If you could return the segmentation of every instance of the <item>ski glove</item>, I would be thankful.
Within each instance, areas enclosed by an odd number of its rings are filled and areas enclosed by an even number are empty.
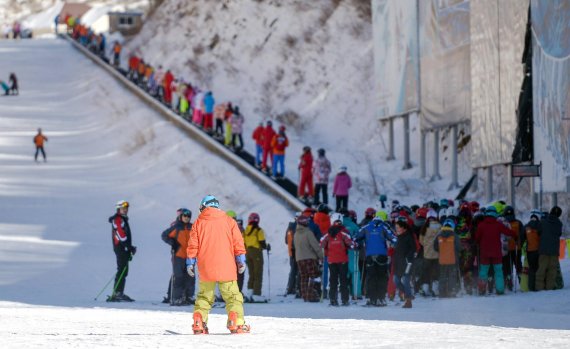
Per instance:
[[[245,255],[242,254],[235,257],[235,258],[237,265],[238,272],[239,274],[243,274],[244,273],[246,268],[245,261]]]
[[[187,258],[186,261],[187,269],[186,267],[187,272],[190,277],[195,277],[195,270],[196,258]]]
[[[137,250],[136,246],[130,246],[129,249],[129,253],[130,251],[131,255],[135,255]]]

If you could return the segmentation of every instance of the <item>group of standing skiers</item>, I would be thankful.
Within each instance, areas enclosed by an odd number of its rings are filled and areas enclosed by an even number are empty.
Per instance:
[[[207,322],[209,313],[216,298],[215,292],[217,286],[225,304],[228,316],[227,327],[231,333],[248,333],[251,328],[245,323],[243,306],[244,298],[240,289],[240,276],[245,272],[246,266],[250,269],[250,279],[247,287],[252,287],[254,295],[262,286],[257,270],[263,270],[263,262],[256,253],[256,249],[270,249],[264,238],[263,232],[259,226],[259,216],[251,213],[248,225],[245,231],[239,225],[234,213],[221,211],[218,199],[211,195],[207,195],[201,200],[199,209],[200,213],[194,224],[190,222],[192,214],[190,210],[182,208],[177,211],[177,218],[160,236],[171,248],[172,275],[169,292],[170,304],[176,306],[194,304],[193,323],[192,327],[194,334],[208,334]],[[112,242],[117,264],[113,294],[107,298],[107,302],[133,302],[131,298],[124,293],[129,261],[131,261],[137,250],[133,245],[128,216],[129,202],[122,200],[116,204],[116,213],[108,219],[112,228]],[[196,279],[198,279],[198,295],[194,298]],[[248,242],[244,243],[244,236]]]
[[[287,228],[285,241],[288,247],[291,268],[286,291],[308,302],[316,302],[328,297],[332,306],[339,305],[337,294],[340,290],[342,305],[349,305],[350,293],[354,300],[367,297],[366,306],[386,306],[386,297],[393,301],[398,295],[405,308],[411,308],[414,296],[435,297],[455,297],[460,293],[485,295],[492,293],[503,295],[506,288],[511,291],[537,291],[561,288],[563,283],[558,262],[559,247],[562,230],[561,210],[557,205],[547,212],[532,211],[528,223],[524,224],[515,217],[514,209],[500,200],[484,208],[476,202],[461,201],[456,208],[453,201],[443,199],[439,203],[429,202],[420,206],[405,207],[394,200],[390,213],[368,208],[363,219],[358,223],[356,212],[343,208],[338,212],[333,212],[323,203],[316,209],[308,208],[299,214]]]

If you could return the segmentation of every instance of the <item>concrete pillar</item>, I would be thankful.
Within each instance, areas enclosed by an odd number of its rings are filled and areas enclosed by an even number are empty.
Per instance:
[[[389,153],[387,159],[387,161],[395,160],[395,152],[394,141],[395,143],[394,136],[394,120],[395,119],[391,118],[388,120],[389,130]]]
[[[421,178],[425,178],[427,174],[426,169],[426,133],[425,131],[421,131],[420,148],[420,174]]]
[[[452,135],[451,133],[452,140],[451,144],[452,172],[452,179],[448,189],[449,190],[460,188],[458,181],[458,144],[457,140],[458,134],[458,126],[454,125],[452,128]]]
[[[558,206],[558,196],[556,192],[553,192],[551,195],[551,199],[552,203],[551,207],[556,206]]]
[[[536,185],[535,180],[537,180],[533,177],[530,178],[530,182],[531,202],[531,209],[538,209],[538,195],[536,192]]]
[[[511,165],[509,165],[508,170],[507,180],[508,188],[508,203],[514,208],[512,209],[516,209],[515,194],[515,180],[512,176]]]
[[[434,130],[433,135],[434,133],[434,146],[433,151],[434,149],[433,159],[434,157],[433,164],[433,171],[432,176],[430,180],[431,181],[441,180],[442,178],[439,171],[439,130]]]
[[[403,116],[404,148],[404,162],[402,170],[403,169],[404,170],[412,168],[412,166],[410,160],[410,130],[409,121],[410,115],[408,114],[407,114]],[[412,115],[418,116],[416,112],[415,111]]]
[[[479,181],[478,174],[478,168],[473,168],[472,171],[472,175],[477,175],[477,176],[472,184],[471,189],[472,192],[477,192],[478,190],[478,179]]]
[[[493,170],[492,166],[490,166],[486,168],[486,189],[485,194],[486,200],[489,204],[493,199]]]

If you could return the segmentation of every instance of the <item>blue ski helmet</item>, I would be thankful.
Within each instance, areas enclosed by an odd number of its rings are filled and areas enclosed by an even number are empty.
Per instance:
[[[212,195],[206,195],[202,200],[200,204],[200,208],[199,209],[201,213],[206,207],[210,207],[219,208],[219,201]]]

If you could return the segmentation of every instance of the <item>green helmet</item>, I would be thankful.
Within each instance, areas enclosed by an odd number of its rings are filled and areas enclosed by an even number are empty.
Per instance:
[[[230,217],[236,219],[237,215],[235,211],[231,210],[227,210],[229,211],[226,211],[226,214]]]
[[[381,219],[383,221],[388,221],[388,216],[387,212],[383,211],[384,210],[380,210],[376,212],[375,217]]]
[[[503,215],[503,213],[507,205],[502,201],[497,201],[493,203],[492,202],[491,206],[494,206],[498,214],[499,215]]]

